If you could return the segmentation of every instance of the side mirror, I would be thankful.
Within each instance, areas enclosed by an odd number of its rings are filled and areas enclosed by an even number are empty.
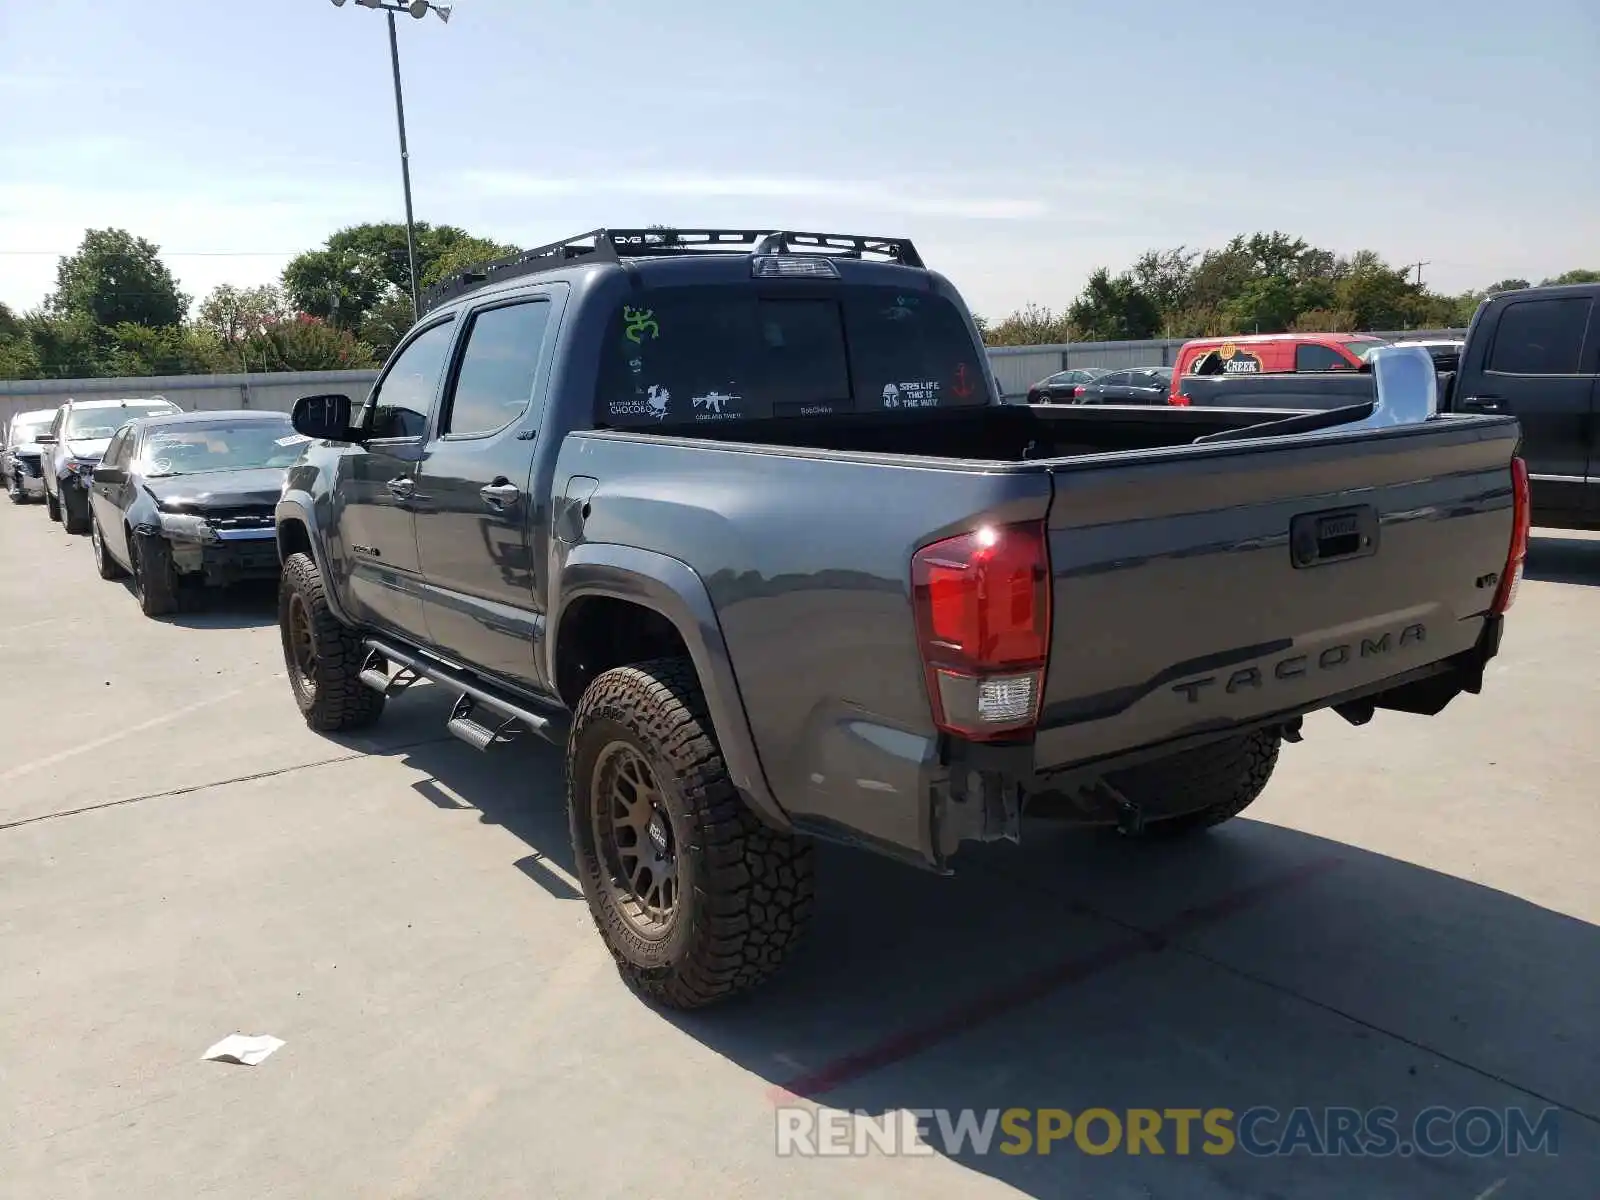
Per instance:
[[[359,432],[351,428],[352,401],[345,394],[321,394],[301,398],[296,402],[292,416],[292,425],[296,432],[313,440],[360,441]]]
[[[43,446],[53,445],[57,443],[57,439],[54,434],[46,433],[40,433],[36,439],[36,444]]]
[[[101,465],[96,465],[93,471],[94,483],[103,484],[119,485],[126,482],[127,478],[126,471],[121,467]]]

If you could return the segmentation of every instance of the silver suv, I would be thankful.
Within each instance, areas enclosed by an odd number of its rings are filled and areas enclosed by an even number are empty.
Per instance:
[[[159,395],[148,399],[70,400],[58,409],[50,431],[38,439],[44,448],[43,462],[44,494],[50,517],[63,523],[68,533],[81,534],[90,531],[89,498],[93,472],[118,428],[133,418],[182,412],[181,408]]]
[[[0,481],[14,503],[21,504],[43,494],[44,487],[41,461],[44,448],[38,444],[38,437],[48,431],[56,412],[53,408],[14,414],[0,436]]]

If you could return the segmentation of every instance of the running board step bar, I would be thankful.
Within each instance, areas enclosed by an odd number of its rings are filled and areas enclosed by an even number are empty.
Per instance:
[[[497,742],[508,740],[513,726],[518,726],[559,746],[565,742],[566,712],[554,708],[541,713],[530,708],[524,702],[458,668],[417,655],[376,638],[366,638],[364,644],[369,656],[359,677],[364,684],[387,695],[396,694],[423,677],[459,695],[445,726],[452,735],[482,751]],[[492,725],[479,720],[479,711],[499,720]],[[387,673],[389,663],[398,668],[393,676]]]

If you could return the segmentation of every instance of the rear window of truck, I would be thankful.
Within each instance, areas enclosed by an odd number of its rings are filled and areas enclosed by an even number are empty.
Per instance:
[[[755,289],[705,286],[650,290],[632,297],[611,317],[600,374],[597,423],[609,427],[653,427],[725,420],[983,405],[988,401],[980,351],[958,309],[942,296],[873,287],[836,288],[824,293],[764,293]]]

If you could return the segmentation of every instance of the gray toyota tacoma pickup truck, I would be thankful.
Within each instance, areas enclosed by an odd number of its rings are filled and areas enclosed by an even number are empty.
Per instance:
[[[1478,693],[1522,571],[1528,494],[1513,418],[1405,413],[1404,378],[1361,415],[1250,410],[1002,405],[974,322],[955,289],[902,239],[755,231],[608,231],[528,251],[438,286],[361,407],[340,395],[302,398],[293,422],[310,441],[277,503],[283,649],[294,698],[313,729],[346,731],[378,720],[387,700],[425,679],[454,698],[447,728],[479,750],[526,731],[564,745],[571,840],[587,904],[625,979],[643,995],[676,1008],[705,1005],[766,979],[798,940],[811,910],[815,838],[852,842],[944,873],[963,843],[1018,838],[1024,814],[1154,836],[1199,831],[1237,814],[1258,796],[1305,713],[1330,707],[1356,725],[1385,710],[1435,715],[1460,692]]]

